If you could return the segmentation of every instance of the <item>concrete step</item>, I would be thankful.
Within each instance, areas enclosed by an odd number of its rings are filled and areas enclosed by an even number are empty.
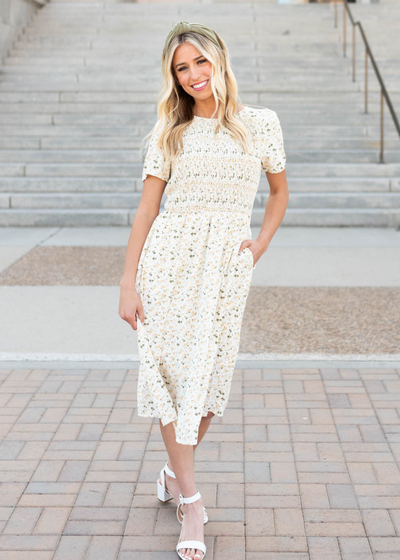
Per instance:
[[[143,187],[141,178],[107,176],[103,177],[37,177],[15,176],[0,176],[0,193],[90,193],[97,194],[111,192],[116,193],[124,193],[141,192]],[[331,192],[350,193],[381,193],[400,192],[400,178],[384,177],[380,178],[358,177],[340,177],[336,178],[322,177],[318,178],[306,177],[295,177],[290,173],[290,182],[289,187],[291,193],[327,193]],[[269,185],[265,176],[260,179],[258,193],[270,193]]]
[[[45,76],[37,73],[26,74],[12,73],[3,73],[1,83],[3,87],[13,85],[17,88],[29,85],[36,88],[41,85],[42,90],[52,85],[67,86],[74,83],[77,90],[91,80],[95,85],[104,84],[104,89],[113,90],[114,83],[123,84],[131,87],[142,84],[147,85],[147,90],[151,90],[158,84],[160,77],[158,72],[147,73],[135,72],[128,73],[124,72],[114,72],[112,83],[107,77],[107,73],[97,69],[90,70],[82,69],[80,73],[46,74]],[[277,87],[289,86],[298,83],[302,91],[309,91],[316,87],[328,86],[326,80],[329,80],[329,90],[334,91],[340,90],[349,91],[357,91],[359,85],[348,80],[346,76],[338,71],[327,74],[323,72],[311,75],[300,72],[289,72],[278,75],[270,89],[276,91]],[[271,81],[269,74],[264,70],[259,71],[237,72],[238,83],[245,85],[247,90],[256,86],[265,88]]]
[[[125,193],[108,192],[96,193],[55,193],[43,194],[34,193],[30,194],[22,193],[18,194],[14,193],[0,193],[0,207],[4,208],[21,209],[35,209],[39,210],[44,209],[61,209],[65,210],[70,209],[128,209],[137,208],[142,194],[129,192]]]
[[[82,138],[105,138],[124,137],[128,135],[132,138],[136,138],[142,133],[142,138],[150,131],[151,127],[141,123],[133,124],[127,124],[119,126],[93,125],[72,126],[62,125],[29,125],[21,119],[19,123],[14,125],[0,125],[0,138],[13,137],[29,137],[53,139],[62,135],[67,138],[74,138],[78,136]],[[320,139],[326,141],[333,138],[348,137],[349,141],[359,139],[370,139],[372,143],[379,141],[380,135],[379,120],[375,118],[376,124],[371,124],[367,126],[354,126],[350,127],[336,125],[324,126],[290,126],[281,121],[283,131],[286,138],[307,140],[309,138]],[[393,139],[397,141],[398,136],[393,127],[385,132],[385,140]],[[157,120],[153,119],[152,126]]]
[[[83,210],[77,209],[65,210],[61,209],[55,210],[47,210],[43,209],[39,210],[11,209],[4,210],[0,208],[0,227],[21,226],[69,226],[73,227],[92,226],[127,226],[133,223],[128,210],[115,209],[103,210],[97,209]]]
[[[136,210],[102,210],[98,209],[84,210],[75,209],[67,210],[50,210],[0,209],[0,227],[11,226],[49,226],[58,227],[67,226],[71,227],[96,226],[126,226],[132,224]],[[332,209],[287,209],[286,213],[282,222],[282,226],[324,226],[397,227],[400,223],[400,210]],[[254,209],[251,220],[251,226],[261,226],[264,216],[264,209]]]
[[[56,115],[62,114],[85,115],[99,114],[104,115],[126,114],[133,115],[140,115],[136,118],[142,123],[144,114],[148,116],[148,126],[152,126],[157,118],[155,111],[155,102],[151,102],[143,96],[136,103],[124,102],[73,102],[39,102],[20,101],[19,103],[4,101],[0,104],[0,114],[29,115],[45,114]],[[330,104],[300,104],[289,109],[279,108],[279,117],[285,119],[289,124],[301,122],[308,122],[301,113],[305,112],[314,118],[325,119],[329,115],[330,120],[334,117],[346,122],[350,118],[355,117],[359,119],[362,117],[367,118],[380,115],[378,107],[372,106],[366,116],[363,105],[350,104],[345,106]],[[385,112],[385,119],[389,120],[390,116]],[[278,110],[275,102],[273,107]]]
[[[2,72],[19,72],[26,71],[30,73],[37,72],[47,73],[69,71],[81,71],[83,67],[98,68],[106,70],[125,70],[129,72],[136,69],[142,69],[150,73],[153,69],[159,71],[158,61],[149,56],[142,56],[136,60],[129,56],[122,54],[118,56],[101,56],[92,52],[85,56],[76,54],[57,58],[56,54],[45,53],[41,51],[35,54],[31,52],[27,53],[23,52],[18,56],[9,56],[3,63],[1,67]],[[253,56],[238,56],[232,57],[232,63],[236,66],[245,64],[255,70],[266,69],[278,69],[282,71],[281,64],[285,63],[284,72],[289,68],[298,71],[302,69],[310,73],[315,70],[323,72],[336,71],[342,72],[347,62],[338,58],[327,59],[322,69],[320,59],[311,57],[306,60],[300,58],[295,60],[293,56],[287,57],[282,56],[278,61],[258,53]]]
[[[295,209],[319,208],[322,209],[375,209],[396,209],[400,210],[400,192],[394,193],[367,193],[363,192],[353,193],[346,193],[337,192],[333,193],[291,193],[289,201],[288,208]],[[264,208],[268,198],[268,194],[260,195],[260,206]]]
[[[106,89],[94,91],[81,91],[77,90],[68,92],[48,92],[43,89],[34,92],[17,90],[5,92],[0,92],[0,103],[27,103],[42,104],[55,103],[59,104],[68,103],[108,103],[113,104],[136,103],[154,103],[155,107],[157,100],[157,93],[150,90],[126,90],[114,92]],[[264,93],[248,92],[242,98],[244,104],[260,104],[267,107],[271,105],[284,112],[296,112],[301,109],[306,111],[308,107],[324,107],[326,111],[329,107],[337,108],[342,107],[346,111],[353,106],[355,110],[364,110],[364,98],[359,91],[347,91],[345,101],[334,92],[326,91],[315,91],[310,93],[285,91]],[[380,95],[372,93],[370,99],[371,104],[377,104],[380,100]],[[392,98],[400,101],[400,92],[394,92]]]
[[[145,81],[141,82],[132,80],[130,81],[116,79],[112,82],[105,80],[91,80],[89,77],[77,85],[77,81],[71,79],[67,80],[53,81],[45,86],[46,91],[51,92],[57,92],[61,90],[74,92],[77,90],[90,92],[107,90],[111,92],[118,92],[122,89],[130,90],[134,89],[143,93],[155,90],[158,82],[156,79],[151,82]],[[241,86],[242,94],[264,94],[277,93],[284,91],[298,92],[304,94],[319,92],[321,93],[326,90],[326,86],[323,82],[312,84],[308,83],[300,84],[296,87],[295,83],[289,84],[267,81],[263,82],[252,82]],[[26,82],[4,81],[0,83],[0,93],[6,92],[23,91],[35,91],[39,92],[43,90],[43,82],[38,81]],[[339,95],[347,96],[350,92],[355,91],[360,88],[356,84],[336,83],[329,89]]]
[[[142,190],[143,182],[138,178],[105,176],[107,177],[76,177],[72,178],[64,177],[0,177],[0,193],[23,193],[93,193],[98,194],[112,192],[116,194],[138,192]],[[385,191],[389,190],[387,179],[379,179],[383,184],[376,184],[376,190],[381,187],[380,191]]]
[[[142,107],[138,103],[135,114],[126,111],[117,113],[96,111],[77,113],[40,113],[0,112],[0,126],[25,125],[39,125],[46,124],[54,126],[110,126],[115,125],[119,126],[146,125],[149,131],[157,120],[153,106],[146,106]],[[291,114],[279,114],[281,124],[289,135],[291,130],[296,131],[296,127],[302,128],[301,133],[304,135],[305,129],[310,130],[314,127],[314,132],[320,136],[327,132],[330,136],[340,126],[354,132],[356,137],[358,131],[363,137],[362,127],[374,125],[379,121],[379,115],[375,113],[369,114],[355,114],[339,115],[335,112],[331,114],[311,113],[300,112]],[[386,112],[384,122],[388,125],[392,123],[391,116]]]
[[[16,161],[26,161],[37,156],[42,162],[47,156],[40,155],[42,152],[57,151],[56,156],[58,161],[69,156],[62,155],[64,151],[71,155],[70,162],[78,151],[88,151],[89,158],[92,150],[140,150],[142,138],[138,136],[126,136],[104,137],[44,137],[38,138],[19,136],[0,136],[0,160],[5,161],[5,151]],[[308,151],[368,150],[376,152],[379,148],[379,140],[375,138],[360,137],[348,138],[333,137],[320,138],[291,136],[285,133],[285,149],[289,152],[303,151],[305,145]],[[385,138],[385,150],[399,150],[400,140],[394,134]]]
[[[21,209],[53,209],[57,210],[78,209],[136,209],[140,201],[141,193],[118,193],[114,192],[76,193],[14,193],[6,192],[0,194],[0,208]],[[291,192],[288,207],[292,209],[355,209],[400,210],[400,192],[394,193],[368,193],[364,192],[354,193],[329,192],[325,193],[301,193]],[[255,198],[254,209],[265,208],[269,193],[259,192]],[[167,198],[163,197],[162,205],[163,207]]]
[[[64,26],[53,26],[50,21],[48,27],[35,27],[25,32],[20,39],[20,43],[45,44],[43,45],[58,44],[56,39],[70,40],[75,50],[79,46],[96,45],[96,41],[109,41],[113,43],[121,43],[125,39],[128,45],[137,43],[141,40],[151,45],[151,39],[144,29],[146,22],[137,21],[131,17],[127,22],[114,21],[112,27],[107,21],[97,26],[90,26],[85,29],[82,25],[78,26],[70,21],[68,25],[65,21]],[[306,29],[308,34],[304,39],[303,44],[314,42],[325,44],[329,42],[338,43],[337,33],[333,27],[324,33],[317,29],[310,26],[306,21],[284,22],[274,21],[274,25],[267,34],[262,26],[256,26],[253,21],[244,21],[240,23],[232,22],[229,28],[225,26],[219,30],[228,44],[233,41],[247,41],[257,39],[262,44],[269,43],[275,39],[286,45],[291,44],[296,40],[296,36]],[[161,39],[157,36],[157,42]],[[289,33],[285,34],[288,29]]]
[[[60,163],[64,164],[93,163],[140,163],[141,161],[138,147],[134,149],[127,150],[121,149],[110,150],[106,149],[102,150],[79,150],[81,149],[70,150],[0,150],[0,162],[10,163],[23,161],[27,164],[31,163],[36,164],[44,163],[55,164]]]
[[[117,177],[141,178],[143,163],[106,163],[66,164],[58,163],[54,164],[26,163],[0,163],[0,177],[106,177],[110,176]],[[393,179],[400,177],[400,163],[323,163],[291,163],[286,170],[288,178],[332,178],[341,179],[366,177],[371,178],[384,177]]]
[[[400,211],[396,209],[394,210],[379,210],[353,209],[349,210],[343,209],[288,209],[282,222],[282,226],[309,226],[340,227],[344,226],[359,227],[398,227],[400,224]],[[264,210],[260,209],[254,211],[252,218],[252,226],[261,226],[264,215]]]
[[[26,60],[24,65],[20,64],[13,65],[9,63],[1,65],[1,76],[15,79],[22,75],[30,78],[39,77],[47,80],[49,76],[82,74],[99,75],[104,76],[105,71],[128,76],[139,72],[143,75],[150,77],[159,72],[159,64],[144,65],[142,61],[135,63],[125,63],[102,60],[98,62],[92,60],[89,69],[83,59],[80,64],[69,64],[53,61],[49,64],[29,64]],[[328,79],[348,80],[342,65],[332,65],[328,63],[321,69],[317,61],[312,65],[297,64],[292,60],[286,64],[284,70],[276,63],[266,63],[259,67],[248,65],[247,70],[236,71],[236,78],[246,80],[255,75],[264,76],[268,73],[275,71],[300,79],[306,74],[312,77],[312,73],[317,73],[316,79],[320,79],[324,76]],[[388,70],[387,74],[397,75],[395,71]],[[58,64],[54,69],[53,64]]]
[[[139,148],[139,141],[137,147],[129,150],[124,149],[82,150],[69,150],[65,149],[49,150],[44,149],[34,150],[0,150],[0,162],[10,163],[41,164],[55,164],[76,165],[80,163],[88,164],[97,163],[141,163]],[[287,143],[285,149],[286,155],[291,164],[298,163],[379,163],[379,144],[377,140],[374,147],[370,149],[362,149],[355,145],[345,149],[341,148],[313,149],[306,150],[297,148],[292,150]],[[400,149],[390,149],[386,146],[385,153],[385,162],[390,163],[400,163]]]

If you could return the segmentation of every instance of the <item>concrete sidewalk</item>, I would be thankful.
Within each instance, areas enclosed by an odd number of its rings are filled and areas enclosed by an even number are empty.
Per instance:
[[[400,556],[400,404],[400,369],[396,368],[392,366],[357,369],[348,367],[236,369],[228,406],[222,418],[215,418],[195,454],[195,480],[210,518],[205,528],[206,559],[224,560],[397,560]],[[174,503],[161,504],[155,495],[157,477],[167,458],[157,420],[137,417],[136,398],[137,369],[55,369],[19,369],[0,369],[1,435],[5,440],[0,446],[0,556],[1,560],[173,560],[181,526],[177,523]]]
[[[295,228],[281,227],[254,271],[247,312],[259,314],[259,334],[251,329],[250,317],[245,318],[241,353],[296,353],[302,344],[307,352],[334,354],[360,353],[366,354],[400,353],[400,347],[394,339],[398,317],[400,274],[400,232],[394,229],[378,228]],[[0,228],[0,299],[0,315],[7,318],[0,327],[0,358],[6,359],[5,352],[39,358],[39,354],[58,353],[61,359],[97,354],[138,358],[136,332],[118,316],[119,283],[130,228]],[[335,317],[338,304],[349,311],[345,330],[337,330]],[[69,262],[65,262],[62,250],[67,250]],[[316,341],[313,348],[305,338],[308,331],[308,339]],[[252,237],[257,237],[259,228],[253,228]],[[321,326],[327,317],[330,322],[321,330]],[[17,281],[10,280],[12,270]],[[278,338],[271,337],[271,327]],[[93,250],[102,251],[100,258]],[[86,280],[93,273],[95,279]],[[43,264],[44,254],[48,260]],[[348,345],[342,348],[343,340]]]
[[[400,286],[400,231],[393,228],[309,227],[280,227],[273,238],[268,249],[259,262],[253,274],[253,285],[260,286]],[[0,273],[34,248],[40,246],[51,247],[126,247],[130,231],[130,227],[54,228],[49,227],[23,228],[0,228]],[[260,231],[260,227],[253,227],[251,238],[255,239]]]

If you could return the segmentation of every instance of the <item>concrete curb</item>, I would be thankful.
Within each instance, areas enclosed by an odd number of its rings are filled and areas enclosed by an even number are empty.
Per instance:
[[[314,360],[321,361],[384,361],[395,362],[400,361],[400,354],[335,354],[313,353],[261,353],[257,354],[243,353],[239,353],[237,360],[243,361],[289,361],[293,360],[300,361],[310,361]],[[94,361],[118,362],[125,361],[129,362],[134,361],[140,361],[139,354],[83,354],[61,353],[22,353],[0,352],[0,362],[7,361],[79,361],[79,362]]]
[[[307,368],[321,368],[325,369],[348,368],[387,368],[400,369],[400,354],[370,354],[366,355],[358,354],[271,354],[251,354],[239,353],[236,363],[236,369]],[[139,369],[140,360],[138,354],[79,354],[45,353],[12,353],[0,352],[0,369],[126,369]]]

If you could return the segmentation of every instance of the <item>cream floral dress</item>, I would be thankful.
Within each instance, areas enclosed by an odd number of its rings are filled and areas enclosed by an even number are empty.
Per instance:
[[[144,324],[138,319],[137,331],[140,361],[137,398],[138,416],[161,418],[163,426],[173,421],[177,443],[196,445],[201,418],[210,411],[222,417],[228,400],[239,344],[242,320],[254,267],[253,255],[249,247],[238,253],[242,241],[251,238],[250,219],[261,172],[278,173],[285,169],[286,160],[281,127],[276,113],[266,108],[258,109],[244,107],[237,115],[252,133],[252,153],[247,155],[227,131],[220,131],[214,135],[217,120],[195,116],[183,135],[183,151],[171,168],[167,167],[156,145],[159,127],[153,133],[145,159],[142,178],[153,175],[167,181],[165,209],[159,213],[152,225],[143,247],[138,266],[136,286],[144,308]]]

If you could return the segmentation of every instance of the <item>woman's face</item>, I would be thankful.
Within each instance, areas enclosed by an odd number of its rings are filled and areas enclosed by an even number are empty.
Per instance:
[[[196,47],[189,43],[182,43],[175,51],[173,59],[173,68],[179,83],[187,93],[196,99],[200,100],[204,100],[212,95],[210,80],[212,69],[212,64],[200,53]]]

